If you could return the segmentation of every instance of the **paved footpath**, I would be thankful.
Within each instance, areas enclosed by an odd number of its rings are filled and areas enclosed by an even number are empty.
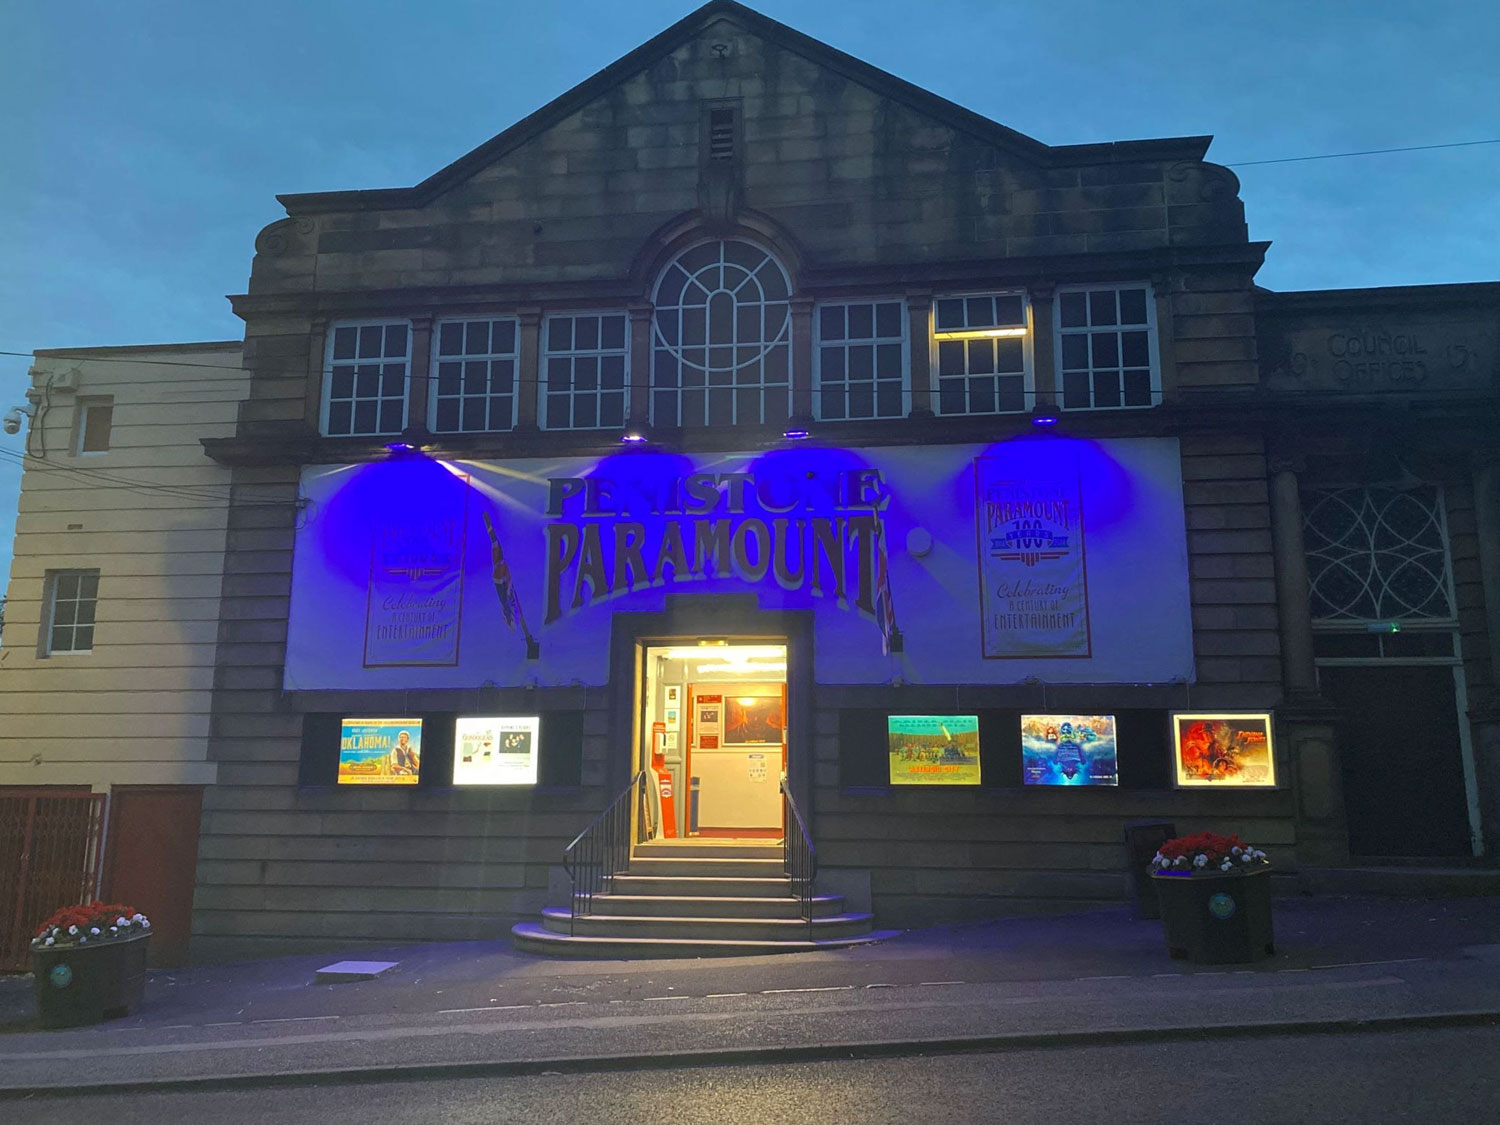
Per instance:
[[[1443,900],[1298,898],[1276,900],[1277,956],[1248,966],[1194,966],[1167,958],[1159,923],[1134,920],[1123,909],[908,931],[880,944],[809,954],[684,961],[554,961],[517,953],[501,942],[363,949],[153,973],[140,1012],[95,1028],[47,1032],[36,1029],[28,978],[0,979],[0,1098],[44,1090],[116,1090],[445,1075],[522,1073],[821,1058],[1285,1032],[1500,1024],[1500,897]],[[313,985],[314,970],[343,956],[399,961],[399,967],[374,981]]]

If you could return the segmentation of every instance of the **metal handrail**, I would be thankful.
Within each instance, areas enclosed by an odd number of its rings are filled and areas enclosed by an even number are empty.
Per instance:
[[[807,923],[809,941],[813,940],[813,898],[817,867],[816,850],[805,822],[791,794],[787,779],[783,777],[780,784],[784,808],[783,857],[785,874],[790,878],[793,893],[798,899],[801,916]]]
[[[604,892],[606,881],[628,868],[632,847],[637,840],[632,839],[632,804],[638,793],[642,802],[641,827],[645,824],[644,808],[646,772],[642,769],[592,822],[563,850],[563,866],[570,879],[570,937],[574,932],[577,917],[591,912],[593,895]]]

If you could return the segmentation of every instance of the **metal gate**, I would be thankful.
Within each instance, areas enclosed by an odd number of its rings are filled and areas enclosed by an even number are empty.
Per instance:
[[[97,891],[106,795],[77,790],[30,787],[0,789],[0,972],[29,969],[29,940],[43,920],[59,907],[90,901]]]

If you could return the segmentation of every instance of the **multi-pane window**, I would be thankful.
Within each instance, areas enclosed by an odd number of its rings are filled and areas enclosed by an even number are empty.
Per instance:
[[[1160,401],[1160,383],[1156,373],[1154,304],[1149,287],[1144,284],[1058,288],[1056,299],[1057,346],[1064,409],[1151,407]]]
[[[937,349],[937,413],[945,415],[1021,412],[1029,408],[1026,341],[1028,329],[1025,294],[1018,292],[939,297],[934,303],[934,337]]]
[[[437,323],[434,362],[436,375],[431,412],[433,432],[474,432],[510,430],[515,422],[518,345],[517,321],[513,318],[446,320]]]
[[[99,577],[99,570],[60,570],[47,572],[48,609],[44,653],[48,655],[92,652]]]
[[[1439,491],[1431,485],[1402,490],[1386,487],[1355,487],[1312,489],[1303,493],[1304,527],[1312,617],[1318,621],[1451,620],[1454,612],[1444,510]]]
[[[906,315],[903,301],[844,302],[820,305],[815,319],[817,368],[815,405],[817,417],[828,420],[904,417],[906,384]]]
[[[400,434],[406,423],[406,397],[411,335],[407,321],[334,325],[329,336],[322,431],[329,436],[368,436]]]
[[[654,292],[651,420],[661,427],[785,423],[790,413],[791,334],[789,308],[790,280],[777,260],[755,244],[736,239],[702,243],[683,252],[663,271]]]
[[[548,317],[544,330],[545,410],[544,427],[550,429],[618,428],[624,425],[628,408],[628,358],[626,320],[624,312],[557,315]]]

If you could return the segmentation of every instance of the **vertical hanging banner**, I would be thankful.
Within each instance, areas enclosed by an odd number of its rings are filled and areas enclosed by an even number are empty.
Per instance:
[[[1049,463],[1046,477],[1028,475],[1025,463],[1011,458],[979,457],[975,461],[978,562],[980,572],[983,658],[989,659],[1025,657],[1090,657],[1091,651],[1081,492],[1076,463],[1069,469]]]
[[[364,667],[423,666],[451,666],[458,665],[462,599],[468,486],[456,491],[451,512],[424,508],[393,512],[389,521],[375,526],[372,536],[370,573],[367,591]]]

